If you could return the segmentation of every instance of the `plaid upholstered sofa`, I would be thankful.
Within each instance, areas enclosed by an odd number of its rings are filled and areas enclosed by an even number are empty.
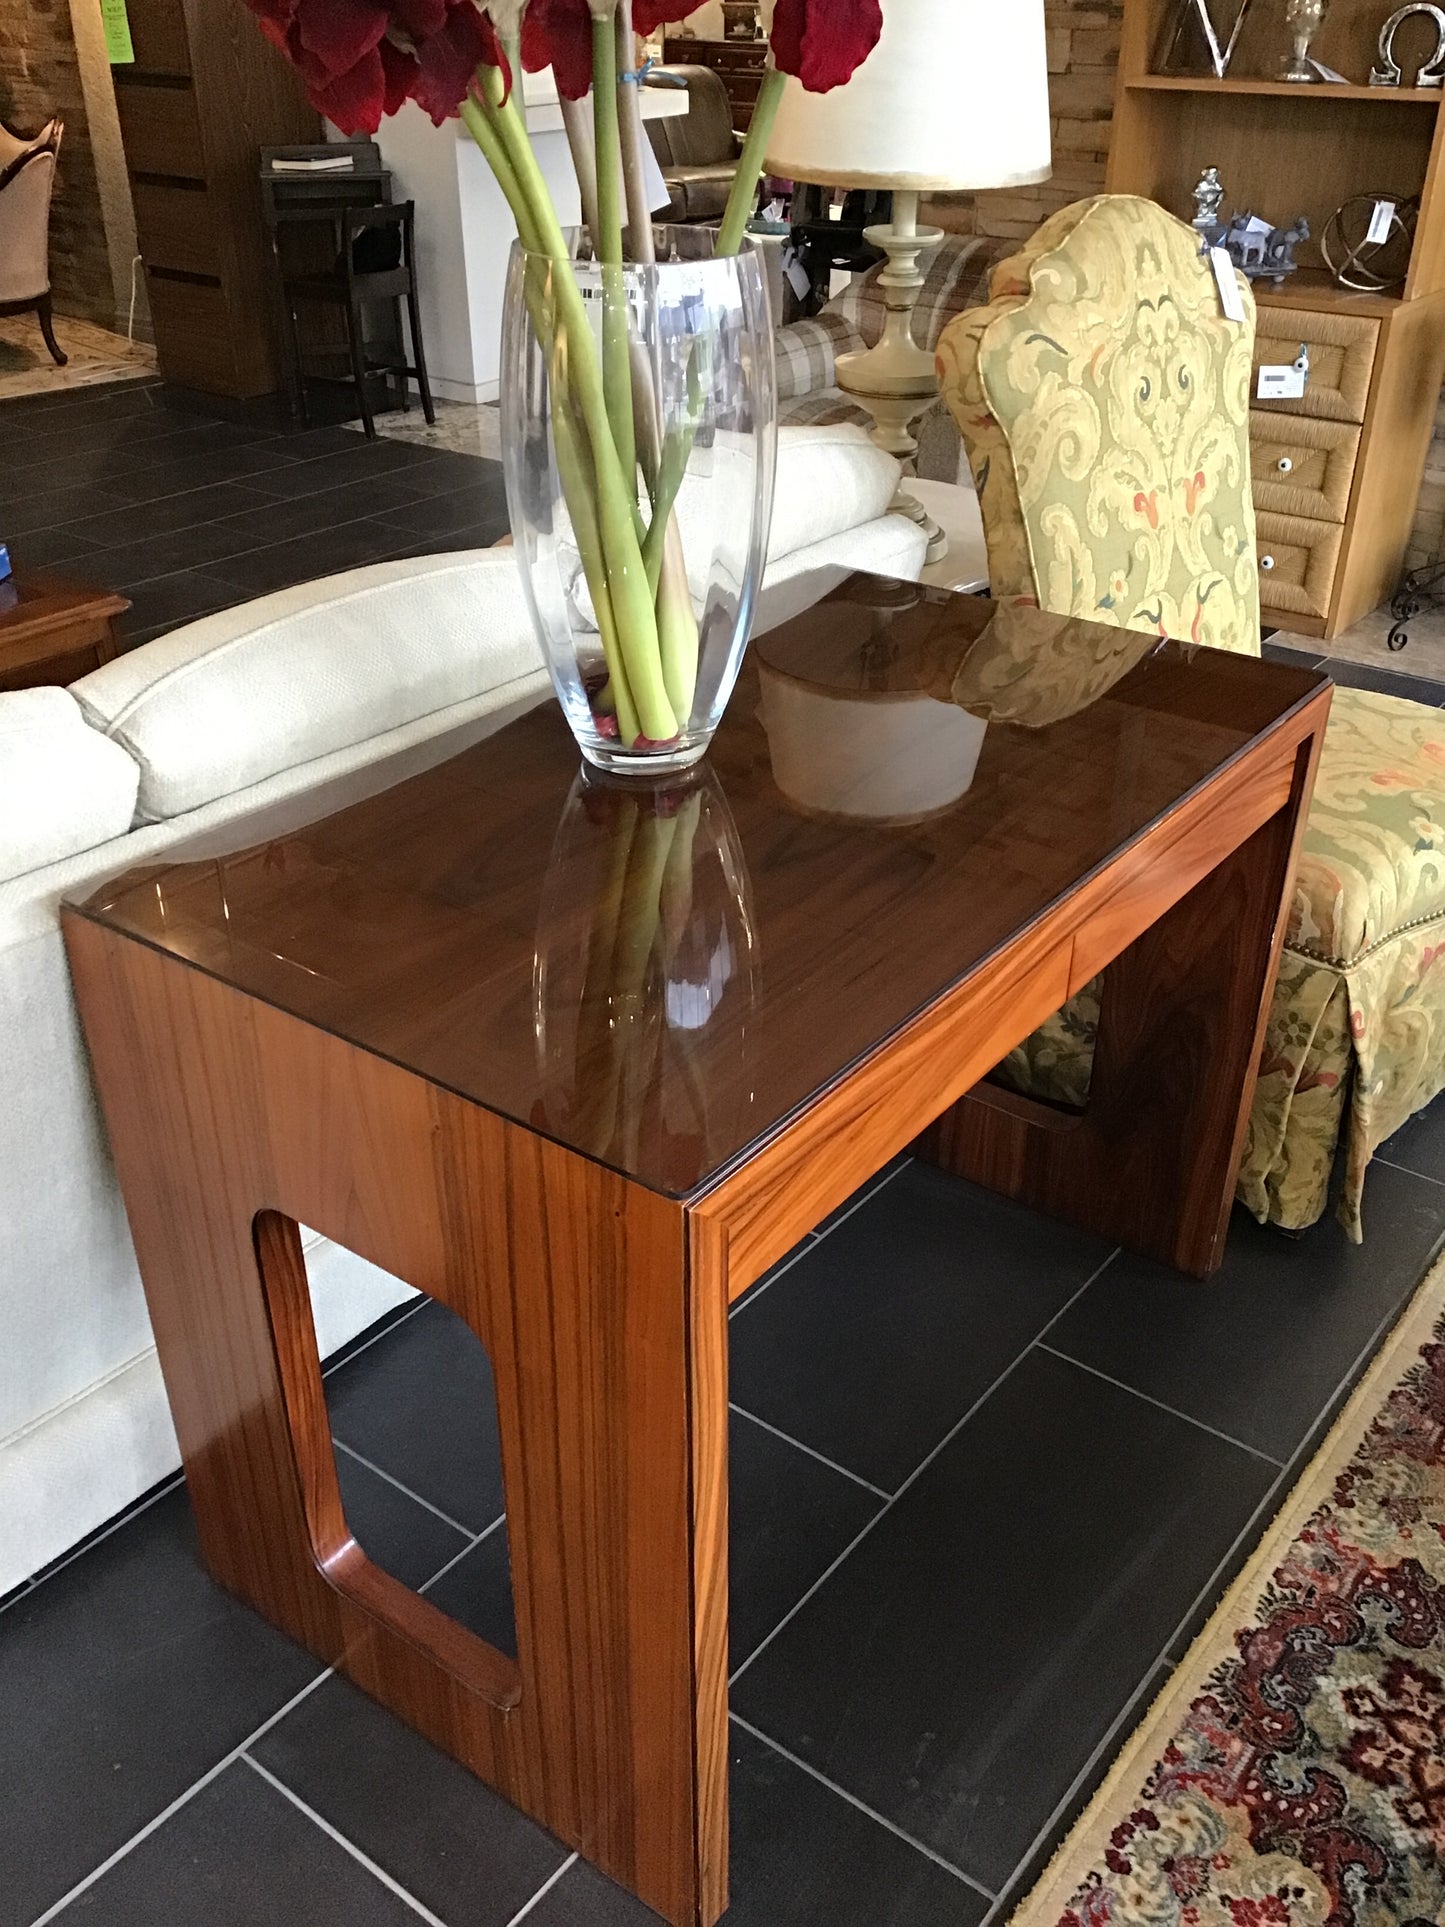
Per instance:
[[[775,336],[780,417],[787,424],[871,423],[871,418],[836,385],[835,365],[839,356],[873,347],[880,338],[886,314],[877,268],[854,280],[815,317],[783,327]],[[993,267],[1016,250],[1018,243],[948,234],[927,265],[926,281],[914,311],[914,335],[920,347],[933,350],[954,316],[986,302]],[[972,484],[962,461],[961,439],[945,402],[934,403],[914,431],[921,443],[916,472],[924,478]]]

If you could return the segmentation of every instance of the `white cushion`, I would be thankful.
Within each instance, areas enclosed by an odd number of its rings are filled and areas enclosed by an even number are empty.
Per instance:
[[[778,433],[777,475],[768,550],[769,561],[776,561],[885,515],[903,475],[898,461],[872,443],[863,428],[856,424],[784,427]]]
[[[56,686],[0,693],[0,880],[17,877],[105,842],[130,828],[140,772],[124,749],[93,733],[73,696]]]
[[[165,821],[286,771],[494,690],[501,701],[517,680],[534,676],[542,665],[511,551],[501,550],[391,561],[292,589],[203,619],[105,665],[72,685],[72,693],[95,728],[121,744],[140,767],[138,821]]]

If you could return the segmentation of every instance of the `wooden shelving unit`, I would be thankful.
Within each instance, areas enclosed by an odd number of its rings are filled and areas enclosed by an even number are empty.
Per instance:
[[[1287,45],[1278,9],[1258,2],[1248,17],[1229,77],[1156,71],[1176,0],[1126,0],[1108,180],[1110,191],[1147,194],[1186,219],[1193,217],[1192,189],[1205,165],[1217,165],[1227,193],[1226,212],[1250,210],[1282,226],[1305,214],[1313,237],[1299,252],[1300,271],[1279,290],[1258,284],[1260,361],[1292,360],[1302,340],[1309,345],[1314,372],[1304,401],[1254,404],[1252,422],[1264,605],[1274,625],[1331,638],[1390,595],[1401,571],[1445,366],[1445,100],[1439,89],[1369,87],[1384,14],[1383,0],[1335,0],[1312,51],[1349,83],[1293,84],[1274,77]],[[1325,267],[1317,245],[1329,216],[1345,199],[1362,194],[1421,201],[1408,279],[1399,291],[1371,296],[1340,289]],[[1422,28],[1398,41],[1407,77],[1435,44]]]

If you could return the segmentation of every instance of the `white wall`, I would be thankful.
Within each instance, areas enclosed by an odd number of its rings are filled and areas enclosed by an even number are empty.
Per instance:
[[[686,23],[699,38],[721,38],[723,33],[723,16],[719,0],[708,0],[706,4],[687,17]]]

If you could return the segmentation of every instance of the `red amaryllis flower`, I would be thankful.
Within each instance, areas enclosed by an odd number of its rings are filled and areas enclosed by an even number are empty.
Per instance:
[[[346,134],[375,133],[383,116],[396,112],[406,98],[415,99],[438,125],[458,110],[479,63],[507,68],[505,58],[491,23],[472,0],[246,0],[264,31],[302,74],[309,102]]]
[[[698,10],[705,0],[634,0],[633,23],[635,32],[648,38],[665,25],[677,22]]]
[[[797,77],[808,91],[822,93],[847,82],[872,51],[881,36],[883,22],[880,0],[776,0],[770,43],[776,65],[783,72]]]
[[[592,10],[588,0],[530,0],[522,20],[521,53],[523,67],[531,73],[551,66],[560,95],[569,100],[584,99],[592,86]]]

